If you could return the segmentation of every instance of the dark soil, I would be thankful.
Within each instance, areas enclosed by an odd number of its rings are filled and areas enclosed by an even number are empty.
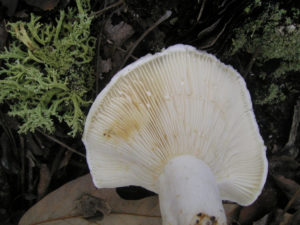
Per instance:
[[[159,1],[155,0],[125,0],[122,4],[105,11],[93,21],[92,33],[101,43],[97,48],[97,55],[94,62],[95,66],[97,81],[93,95],[96,96],[123,64],[129,50],[142,34],[169,10],[173,12],[171,17],[150,31],[137,46],[129,59],[125,63],[127,64],[148,53],[158,51],[162,48],[178,43],[188,44],[216,55],[228,64],[232,65],[243,75],[250,59],[249,55],[242,55],[225,58],[224,53],[230,48],[233,29],[242,25],[246,17],[243,10],[252,0],[218,0],[214,1],[182,0]],[[0,108],[0,215],[0,224],[16,224],[27,209],[48,193],[73,179],[89,172],[85,158],[68,150],[76,149],[79,153],[86,154],[79,134],[75,139],[66,135],[64,124],[57,124],[56,133],[49,135],[40,131],[23,135],[18,134],[18,119],[7,116],[8,106],[3,104]],[[297,129],[290,134],[292,125],[297,127],[297,117],[300,105],[296,107],[298,95],[292,93],[284,102],[274,105],[254,105],[254,109],[261,133],[268,149],[268,156],[270,164],[268,181],[262,195],[252,206],[241,208],[232,220],[232,224],[250,224],[266,215],[264,225],[279,224],[285,214],[295,219],[285,224],[295,224],[295,220],[299,222],[300,196],[296,191],[300,189],[300,176],[299,139]],[[0,49],[10,44],[10,38],[3,28],[7,21],[15,21],[27,17],[32,12],[39,14],[48,20],[54,20],[60,9],[75,5],[67,0],[48,1],[49,5],[42,5],[43,1],[19,0],[12,1],[0,0]],[[106,30],[104,25],[110,20],[112,25],[117,25],[122,21],[132,27],[134,33],[130,36],[127,31],[114,43],[108,41],[113,34]],[[135,199],[147,196],[152,194],[143,189],[137,188],[123,188],[118,190],[122,197],[129,199]],[[92,1],[94,13],[118,2],[112,0],[108,1]],[[259,81],[252,76],[247,76],[246,81],[251,94],[255,88],[260,85]],[[285,7],[298,6],[296,1],[284,1]],[[299,76],[290,76],[290,82],[299,83]],[[291,134],[294,141],[290,142]],[[105,70],[105,65],[110,68]]]

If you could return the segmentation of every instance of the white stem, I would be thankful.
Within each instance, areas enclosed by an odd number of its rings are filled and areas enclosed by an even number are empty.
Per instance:
[[[202,160],[190,155],[182,155],[174,158],[168,162],[159,178],[159,199],[163,222],[164,225],[194,225],[198,224],[213,225],[226,225],[226,218],[216,181],[212,172],[208,166]]]

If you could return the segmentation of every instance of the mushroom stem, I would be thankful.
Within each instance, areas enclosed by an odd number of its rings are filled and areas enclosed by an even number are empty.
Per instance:
[[[217,183],[211,170],[203,161],[191,155],[181,155],[183,156],[178,156],[170,160],[165,167],[159,178],[159,199],[163,222],[164,225],[226,225],[226,218],[218,188]]]

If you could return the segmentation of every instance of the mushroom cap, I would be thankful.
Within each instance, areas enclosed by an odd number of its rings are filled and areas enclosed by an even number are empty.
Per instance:
[[[142,186],[152,191],[159,193],[157,180],[167,162],[174,157],[182,155],[192,155],[202,160],[209,166],[215,177],[222,199],[236,202],[242,205],[247,205],[252,203],[260,193],[266,180],[267,172],[266,150],[256,122],[252,107],[251,99],[244,80],[239,73],[232,68],[221,63],[215,56],[186,45],[178,44],[153,55],[146,55],[118,72],[109,83],[97,97],[92,106],[87,117],[84,130],[83,139],[87,153],[87,160],[95,185],[100,188],[108,188],[132,185]]]

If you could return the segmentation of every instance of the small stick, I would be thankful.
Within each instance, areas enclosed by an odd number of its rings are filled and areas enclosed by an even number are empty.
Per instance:
[[[21,149],[20,153],[21,161],[21,174],[20,172],[21,178],[21,182],[22,194],[26,193],[25,192],[25,187],[24,189],[25,181],[25,147],[24,140],[23,136],[19,136],[20,145]]]
[[[46,134],[42,132],[39,129],[38,132],[42,134],[44,136],[58,144],[70,151],[85,158],[87,157],[83,154],[74,149],[60,141],[54,137]]]
[[[125,215],[139,217],[144,217],[157,218],[161,218],[161,216],[159,215],[151,215],[143,214],[135,213],[119,212],[112,212],[109,214],[116,215]]]
[[[121,52],[125,53],[128,52],[124,49],[118,46],[116,46],[116,49],[121,51]],[[135,60],[136,60],[138,59],[139,58],[133,55],[130,55],[131,58]],[[111,42],[108,42],[107,40],[107,44],[111,45],[115,45]]]
[[[62,215],[62,217],[52,218],[40,221],[30,224],[33,225],[47,224],[51,224],[53,222],[58,221],[58,223],[61,223],[63,221],[70,220],[68,219],[81,218],[82,220],[82,215],[77,215],[75,216],[67,216],[63,217]],[[88,222],[89,224],[91,223],[89,222]]]
[[[126,50],[120,47],[116,47],[116,49],[122,51],[120,52],[126,53]],[[135,60],[139,59],[133,55],[130,55],[131,58]]]
[[[197,18],[197,22],[199,22],[202,16],[204,8],[206,1],[207,0],[203,0],[201,4],[201,7]]]
[[[163,16],[159,19],[143,33],[140,37],[135,43],[132,47],[123,61],[120,67],[120,69],[124,66],[129,58],[132,54],[135,49],[138,45],[145,37],[150,32],[154,29],[160,24],[170,17],[172,13],[172,12],[168,10]]]
[[[119,1],[113,4],[112,4],[105,8],[96,12],[93,12],[92,15],[94,16],[98,16],[102,14],[106,11],[110,9],[118,6],[124,3],[124,0],[119,0]]]
[[[283,215],[288,211],[292,204],[293,204],[300,194],[300,188],[297,189],[299,190],[297,190],[289,201],[287,205],[285,207],[283,213]]]

